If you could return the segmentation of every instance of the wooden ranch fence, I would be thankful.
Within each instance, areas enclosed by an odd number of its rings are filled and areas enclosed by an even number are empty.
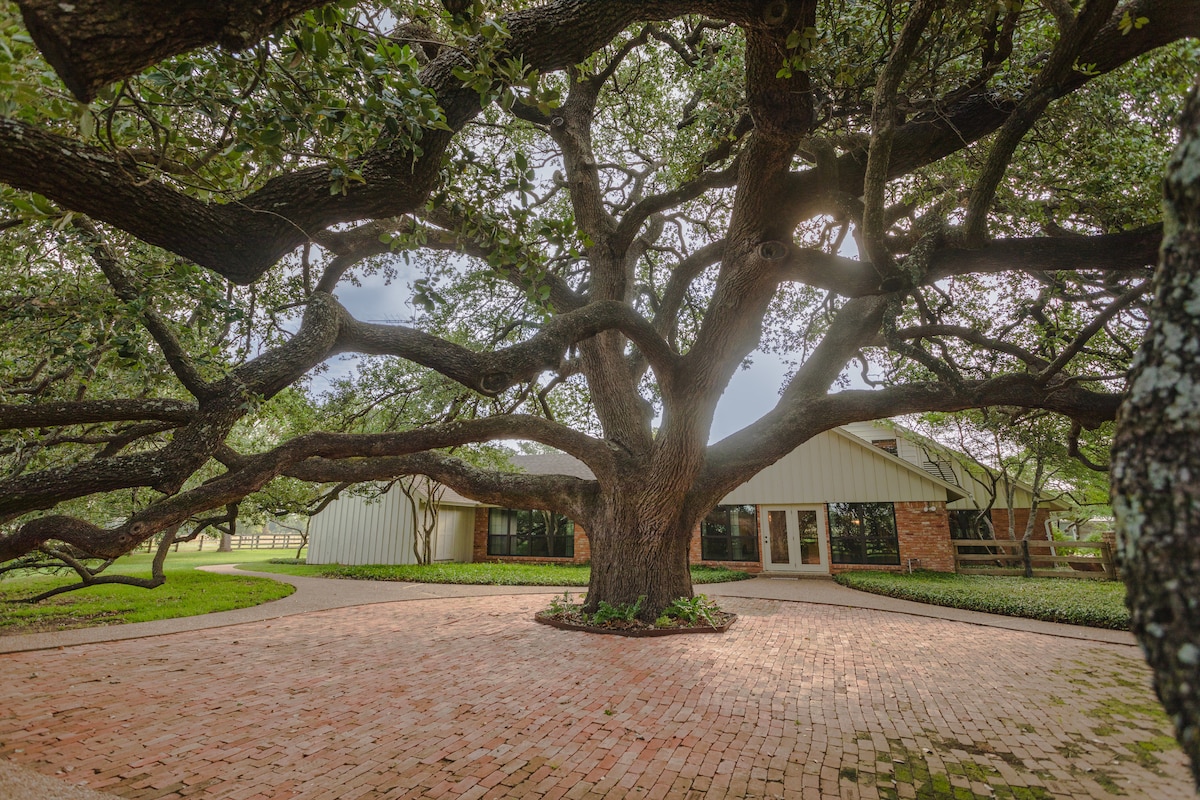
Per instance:
[[[295,549],[301,546],[304,540],[303,535],[298,533],[283,534],[279,533],[266,533],[262,534],[243,535],[232,537],[232,548],[237,549]]]
[[[241,535],[232,537],[231,546],[234,550],[243,549],[289,549],[294,550],[300,547],[304,541],[303,535],[298,533],[266,533],[262,534]],[[184,543],[185,549],[203,551],[207,548],[215,551],[219,546],[219,541],[205,537],[200,537],[193,543]],[[150,540],[140,547],[147,552],[152,552],[157,549],[158,545],[154,540]],[[173,550],[177,553],[180,548],[180,543],[174,543]]]
[[[955,569],[958,574],[1117,580],[1117,572],[1111,543],[1103,541],[1093,542],[1030,540],[994,540],[958,539],[952,540],[955,550]],[[1079,551],[1093,551],[1085,556]]]

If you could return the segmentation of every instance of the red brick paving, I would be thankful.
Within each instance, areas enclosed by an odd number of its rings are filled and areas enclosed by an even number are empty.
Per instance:
[[[1182,754],[1169,744],[1169,727],[1155,703],[1136,649],[877,611],[738,598],[722,602],[742,616],[728,634],[643,639],[587,635],[535,625],[530,617],[546,598],[509,596],[408,602],[328,611],[242,626],[0,657],[0,756],[126,798],[373,800],[380,798],[957,798],[1195,798]]]

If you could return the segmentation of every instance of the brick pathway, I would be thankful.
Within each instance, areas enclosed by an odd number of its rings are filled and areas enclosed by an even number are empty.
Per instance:
[[[375,798],[948,798],[1194,798],[1184,761],[1154,700],[1137,649],[878,611],[739,598],[722,601],[742,616],[727,635],[632,639],[557,631],[530,621],[546,598],[509,596],[418,601],[333,610],[207,631],[0,656],[0,757],[122,797],[344,800]]]

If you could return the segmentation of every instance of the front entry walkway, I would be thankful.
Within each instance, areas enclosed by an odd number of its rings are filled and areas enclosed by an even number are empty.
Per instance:
[[[393,798],[1070,798],[1195,798],[1184,760],[1148,687],[1148,672],[1134,647],[884,611],[754,598],[723,599],[741,617],[727,635],[632,639],[572,633],[534,624],[530,617],[547,597],[509,595],[416,600],[328,610],[208,630],[0,656],[0,758],[120,797],[342,800]]]

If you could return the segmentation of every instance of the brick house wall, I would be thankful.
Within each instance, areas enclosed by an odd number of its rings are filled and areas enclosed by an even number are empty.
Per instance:
[[[574,523],[574,556],[569,558],[530,557],[518,556],[496,556],[487,554],[487,545],[489,525],[489,507],[476,507],[475,512],[472,557],[472,562],[500,562],[562,564],[582,564],[590,562],[590,543],[585,531],[578,523]]]
[[[1009,512],[1007,508],[993,508],[991,513],[996,539],[1009,539]],[[1047,539],[1046,524],[1049,519],[1049,511],[1044,507],[1040,507],[1036,513],[1034,529],[1031,534],[1030,538],[1043,540]],[[1019,539],[1023,538],[1029,518],[1030,509],[1026,508],[1013,509],[1013,515],[1015,538]]]

